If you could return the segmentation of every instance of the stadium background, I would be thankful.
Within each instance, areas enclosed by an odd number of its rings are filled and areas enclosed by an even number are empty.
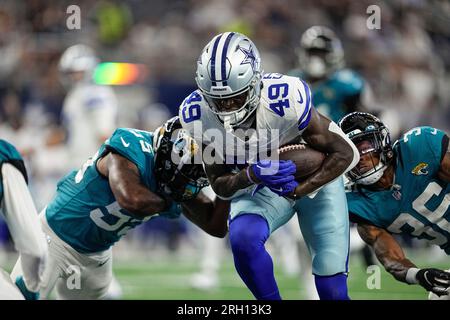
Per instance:
[[[0,5],[0,137],[13,143],[23,154],[31,177],[30,186],[37,207],[40,211],[53,195],[57,181],[72,168],[67,168],[63,135],[64,123],[61,112],[65,91],[59,80],[58,59],[66,47],[78,43],[88,44],[96,50],[102,61],[139,63],[146,66],[145,78],[140,83],[113,87],[119,100],[119,125],[151,130],[176,113],[181,100],[195,88],[194,75],[197,58],[204,45],[216,33],[232,30],[249,35],[261,51],[264,71],[284,73],[298,65],[295,50],[302,32],[312,25],[330,26],[341,39],[345,52],[346,65],[358,71],[369,83],[373,91],[373,99],[370,107],[381,115],[391,129],[394,138],[401,132],[417,125],[431,125],[447,131],[450,127],[450,2],[442,0],[348,1],[249,0],[245,1],[202,0],[60,1],[29,0],[25,1],[1,0]],[[190,286],[189,277],[198,270],[203,244],[198,229],[184,220],[170,221],[155,219],[128,234],[115,248],[115,273],[122,286],[125,299],[252,299],[251,295],[236,274],[229,251],[221,261],[220,286],[212,291],[199,291]],[[398,283],[382,270],[381,289],[369,290],[366,285],[368,274],[359,256],[351,256],[350,297],[357,299],[423,299],[427,296],[421,288]],[[275,247],[270,245],[281,292],[285,299],[305,299],[307,290],[300,282],[298,275],[282,262]],[[448,268],[449,259],[436,250],[414,241],[406,244],[411,255],[420,264]],[[0,234],[0,264],[9,271],[16,258],[6,228],[2,224]],[[67,30],[67,7],[74,4],[81,8],[81,30]],[[369,30],[366,25],[368,5],[377,4],[381,10],[381,29]]]

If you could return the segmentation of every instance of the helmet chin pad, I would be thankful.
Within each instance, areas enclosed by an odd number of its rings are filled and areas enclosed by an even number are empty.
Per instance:
[[[380,161],[380,163],[376,166],[367,172],[357,178],[351,176],[351,174],[349,171],[349,179],[353,180],[356,184],[365,185],[371,185],[379,181],[383,175],[387,167],[387,165],[386,165]]]

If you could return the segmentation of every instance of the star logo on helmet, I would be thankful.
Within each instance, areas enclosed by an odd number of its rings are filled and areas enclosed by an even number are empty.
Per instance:
[[[241,65],[244,64],[250,64],[252,68],[253,71],[255,71],[256,63],[256,58],[252,46],[250,46],[250,49],[247,49],[243,47],[239,46],[239,50],[240,50],[245,54],[245,58],[244,59],[241,63]]]

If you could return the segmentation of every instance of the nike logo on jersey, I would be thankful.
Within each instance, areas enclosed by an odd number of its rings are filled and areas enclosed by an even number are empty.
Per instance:
[[[121,140],[124,146],[124,147],[128,148],[130,144],[131,143],[127,143],[121,136],[120,138]]]
[[[283,188],[281,187],[276,188],[274,187],[270,187],[270,191],[271,190],[274,192],[281,192],[279,193],[283,192]]]
[[[301,105],[303,102],[303,98],[301,93],[299,89],[297,89],[297,90],[299,94],[299,99],[301,99],[296,101],[299,102]]]

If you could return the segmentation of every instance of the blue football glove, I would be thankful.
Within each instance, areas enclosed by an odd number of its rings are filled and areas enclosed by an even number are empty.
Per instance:
[[[293,192],[299,184],[297,181],[294,180],[287,183],[280,185],[268,186],[269,189],[273,192],[280,196],[284,196],[289,194]]]
[[[286,184],[295,180],[294,175],[296,171],[296,167],[294,163],[290,160],[281,160],[277,161],[273,160],[261,160],[254,164],[250,165],[250,169],[261,183],[266,186],[276,186]]]

